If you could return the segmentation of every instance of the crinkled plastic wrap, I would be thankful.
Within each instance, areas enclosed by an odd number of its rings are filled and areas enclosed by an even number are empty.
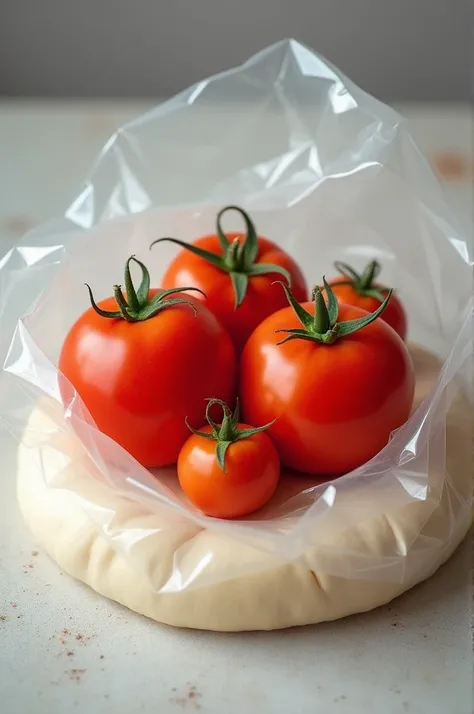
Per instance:
[[[243,542],[284,561],[297,559],[328,532],[336,533],[360,519],[374,517],[394,507],[430,498],[450,478],[445,467],[444,429],[448,407],[459,393],[471,400],[472,352],[472,263],[470,243],[449,212],[436,181],[398,114],[364,93],[321,57],[294,41],[284,41],[262,51],[240,67],[201,82],[121,128],[109,139],[83,188],[61,218],[30,232],[1,260],[1,344],[4,361],[1,410],[4,423],[32,453],[41,472],[43,449],[57,449],[56,470],[41,473],[50,488],[63,487],[60,472],[78,456],[63,449],[61,435],[76,432],[87,455],[91,479],[99,479],[162,516],[162,538],[184,519],[236,541],[236,559],[229,566],[207,573],[208,560],[189,565],[184,547],[176,550],[166,592],[201,586],[211,579],[239,577],[238,544]],[[150,253],[150,242],[166,234],[189,240],[213,230],[216,211],[228,203],[243,205],[251,214],[260,232],[283,246],[300,262],[310,285],[331,274],[333,260],[345,260],[359,267],[375,257],[384,264],[384,283],[396,286],[410,314],[409,339],[437,353],[444,362],[435,389],[379,455],[352,474],[327,482],[301,477],[286,484],[272,504],[245,520],[229,522],[208,518],[190,507],[181,494],[173,469],[147,471],[117,444],[97,430],[78,394],[63,408],[58,388],[57,356],[68,328],[89,305],[84,283],[92,284],[97,299],[110,294],[111,286],[121,279],[125,259],[132,254],[146,260],[156,286],[176,248],[166,243]],[[390,557],[369,560],[339,551],[324,561],[329,574],[346,577],[401,580],[409,543],[400,543]],[[148,532],[118,526],[111,511],[90,506],[89,514],[112,544],[130,558]],[[365,510],[347,511],[347,497],[356,499],[367,486],[375,496]],[[36,408],[48,414],[47,428],[28,427],[29,414]],[[471,505],[466,497],[456,518],[467,516]],[[440,548],[437,538],[428,539],[416,547]],[[228,219],[228,228],[241,228]]]

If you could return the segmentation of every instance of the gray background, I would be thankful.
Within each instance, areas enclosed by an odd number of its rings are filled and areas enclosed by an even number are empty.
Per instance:
[[[473,61],[472,51],[474,4],[472,0],[0,0],[0,94],[46,96],[163,97],[174,93],[203,77],[239,63],[264,46],[285,37],[294,37],[325,55],[369,92],[385,100],[449,101],[470,99]]]

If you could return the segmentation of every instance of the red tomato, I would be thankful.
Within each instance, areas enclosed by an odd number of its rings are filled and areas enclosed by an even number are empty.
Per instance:
[[[327,309],[319,287],[315,289],[316,309],[314,303],[298,304],[275,313],[258,326],[248,341],[241,358],[240,394],[245,419],[253,424],[276,419],[267,432],[278,448],[283,464],[294,469],[317,475],[339,475],[350,471],[368,461],[387,444],[391,432],[405,422],[411,410],[414,390],[414,370],[408,351],[397,333],[383,321],[356,307],[338,304],[325,281],[329,300]],[[346,323],[360,318],[365,325],[355,330],[357,323]]]
[[[389,289],[373,281],[380,271],[380,266],[376,261],[372,261],[360,275],[344,263],[336,262],[336,268],[341,272],[340,276],[328,281],[339,303],[351,305],[361,308],[368,312],[374,312],[380,305],[388,293]],[[401,302],[396,295],[392,294],[390,301],[380,318],[387,322],[405,341],[407,329],[407,323],[405,311]]]
[[[163,287],[168,288],[194,285],[206,294],[206,304],[228,330],[238,351],[242,349],[247,339],[258,324],[269,315],[285,306],[285,297],[278,285],[272,284],[283,276],[291,284],[294,295],[299,300],[307,300],[307,288],[303,275],[296,263],[286,252],[266,238],[257,236],[254,226],[247,215],[238,207],[228,206],[217,215],[217,234],[204,236],[189,244],[173,239],[159,239],[172,241],[184,247],[170,264],[163,278]],[[223,213],[232,209],[241,213],[247,225],[247,235],[236,232],[224,234],[220,225],[220,219]]]
[[[66,404],[74,395],[73,386],[83,400],[98,428],[117,442],[146,467],[158,467],[176,462],[179,451],[189,434],[184,421],[186,417],[198,422],[204,419],[204,399],[210,392],[232,401],[236,374],[235,353],[229,336],[213,314],[200,302],[187,295],[168,294],[155,289],[149,291],[146,276],[136,295],[140,295],[140,305],[137,311],[124,309],[127,319],[123,318],[117,304],[124,300],[119,287],[115,289],[116,298],[107,298],[96,305],[90,295],[93,306],[80,316],[67,335],[59,358],[59,370],[69,382],[63,379],[59,383],[63,400]],[[107,319],[102,311],[111,311]],[[131,306],[130,289],[127,298]],[[134,315],[137,321],[127,321]]]
[[[230,433],[222,434],[226,418],[229,425],[231,419],[230,410],[223,404],[225,410],[223,424],[215,429],[210,423],[198,431],[192,429],[193,435],[187,440],[179,454],[177,468],[180,485],[191,502],[206,514],[218,518],[237,518],[250,514],[264,505],[274,493],[279,479],[280,465],[278,453],[270,438],[262,431],[268,427],[254,428],[238,422],[238,417],[234,420]],[[211,405],[219,400],[210,400]]]

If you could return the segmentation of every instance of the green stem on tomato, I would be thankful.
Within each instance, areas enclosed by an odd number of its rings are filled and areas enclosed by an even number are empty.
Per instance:
[[[95,312],[102,317],[112,319],[122,319],[131,323],[145,320],[154,316],[164,309],[179,304],[185,304],[191,307],[196,315],[196,306],[189,300],[182,298],[169,298],[171,294],[192,290],[199,292],[205,296],[202,290],[192,287],[182,287],[159,291],[150,299],[148,298],[150,283],[150,276],[148,270],[144,264],[133,255],[128,258],[125,267],[125,277],[126,297],[124,296],[120,285],[114,285],[113,290],[118,309],[114,311],[103,310],[96,303],[90,286],[86,284],[89,294],[90,303]],[[132,260],[141,268],[142,278],[138,290],[135,289],[129,268]]]
[[[216,398],[211,398],[207,400],[206,413],[206,419],[211,428],[211,432],[205,432],[192,428],[188,423],[186,418],[185,422],[187,426],[193,434],[208,439],[216,441],[216,455],[219,466],[225,474],[225,459],[227,450],[230,445],[235,442],[250,437],[267,429],[273,424],[275,420],[261,427],[244,429],[239,429],[239,404],[237,400],[235,409],[233,415],[227,404],[221,400]],[[223,415],[221,424],[219,425],[214,422],[210,414],[211,407],[217,403],[222,409]]]
[[[313,297],[315,305],[314,315],[305,310],[296,300],[287,286],[282,282],[278,281],[282,286],[290,304],[301,323],[302,328],[282,329],[276,330],[277,333],[286,333],[286,337],[277,344],[281,344],[296,339],[301,339],[327,345],[331,345],[339,339],[362,329],[378,318],[383,313],[389,302],[393,290],[389,290],[387,296],[377,310],[363,317],[348,321],[338,322],[339,307],[332,289],[323,276],[323,283],[328,299],[327,306],[321,290],[318,286],[313,289]]]
[[[150,249],[156,244],[166,240],[176,244],[187,250],[213,265],[223,272],[227,273],[232,283],[235,299],[235,310],[241,305],[246,296],[248,285],[248,279],[253,276],[274,273],[282,275],[291,287],[291,275],[284,267],[274,264],[255,263],[259,250],[257,231],[251,219],[243,209],[237,206],[230,205],[223,208],[218,213],[216,221],[216,231],[222,251],[221,255],[171,237],[163,237],[152,242]],[[236,239],[230,242],[222,229],[221,220],[224,213],[231,210],[236,211],[242,216],[246,227],[246,235],[243,241]]]
[[[318,287],[313,290],[313,297],[315,304],[314,316],[312,328],[316,334],[324,334],[329,330],[330,326],[329,312],[328,311],[321,291]]]
[[[382,304],[389,288],[385,286],[378,285],[374,285],[375,280],[381,271],[381,267],[377,260],[373,260],[368,263],[360,275],[349,265],[340,261],[336,261],[334,265],[336,269],[345,279],[339,282],[334,282],[332,286],[350,284],[357,294],[378,299]]]

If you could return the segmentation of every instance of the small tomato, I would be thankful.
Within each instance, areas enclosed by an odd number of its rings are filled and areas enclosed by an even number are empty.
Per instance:
[[[327,307],[319,286],[314,291],[314,303],[298,304],[282,282],[291,306],[272,315],[259,325],[248,341],[241,357],[240,394],[244,418],[251,423],[261,423],[274,420],[267,432],[278,448],[283,465],[315,475],[339,475],[349,472],[369,460],[385,446],[392,432],[406,421],[411,409],[414,391],[414,369],[407,348],[396,332],[379,317],[390,300],[390,293],[375,313],[370,314],[354,306],[339,305],[329,285],[324,281],[328,302]],[[279,342],[278,333],[285,333],[285,338]]]
[[[378,261],[373,261],[366,266],[363,272],[359,274],[347,264],[336,261],[335,266],[341,276],[333,278],[329,282],[337,299],[340,304],[353,305],[371,313],[377,310],[388,294],[389,288],[374,282],[381,269]],[[405,311],[401,302],[397,295],[392,293],[391,299],[380,318],[387,322],[405,341],[407,329],[407,321]]]
[[[233,400],[236,374],[236,360],[232,343],[226,331],[205,305],[189,296],[177,297],[183,288],[172,290],[149,289],[150,279],[146,267],[133,256],[127,260],[125,271],[126,298],[119,285],[114,287],[114,295],[96,304],[88,285],[91,306],[74,324],[65,339],[59,359],[60,385],[63,402],[67,403],[73,398],[75,389],[84,402],[99,429],[117,442],[146,467],[157,467],[175,463],[180,449],[189,435],[184,421],[187,416],[194,421],[204,420],[204,399],[211,392],[227,400]],[[135,292],[130,273],[131,260],[140,265],[143,275],[140,287]]]
[[[204,236],[189,244],[173,238],[158,239],[152,245],[161,241],[172,241],[183,248],[170,264],[163,278],[164,288],[180,287],[191,284],[202,290],[206,295],[206,304],[227,329],[238,352],[242,349],[247,339],[258,324],[269,315],[285,306],[285,298],[278,286],[272,283],[283,276],[290,286],[297,300],[307,300],[307,288],[303,275],[295,261],[282,249],[267,239],[257,235],[255,227],[247,214],[238,206],[227,206],[220,211],[217,217],[217,227],[216,234]],[[246,225],[246,237],[239,233],[224,233],[221,224],[222,215],[231,209],[241,213]]]
[[[264,505],[274,493],[279,479],[280,465],[278,452],[270,439],[264,432],[269,425],[257,428],[239,422],[238,406],[233,416],[225,403],[217,399],[210,399],[206,413],[208,424],[200,430],[195,430],[189,427],[193,433],[181,449],[178,459],[177,467],[179,482],[184,492],[193,504],[207,515],[219,518],[237,518],[250,514]],[[211,420],[209,409],[216,403],[221,405],[223,412],[222,425],[217,425]]]

